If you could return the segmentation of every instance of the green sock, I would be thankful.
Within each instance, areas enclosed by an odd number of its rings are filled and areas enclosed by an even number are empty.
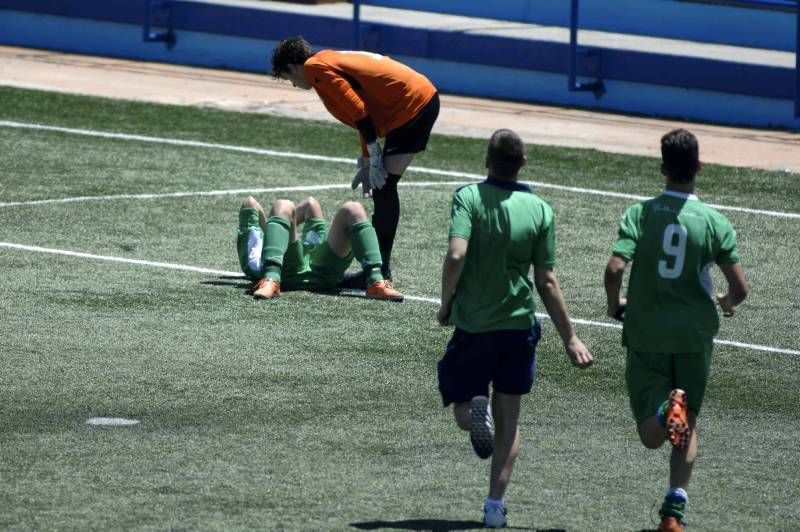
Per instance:
[[[658,408],[656,413],[657,421],[662,427],[666,427],[666,411],[668,407],[669,401],[665,400]]]
[[[356,258],[368,276],[368,284],[372,284],[383,279],[381,272],[381,257],[379,243],[373,226],[368,220],[363,220],[355,223],[350,226],[349,231],[353,253]]]
[[[688,499],[686,491],[681,488],[671,489],[665,498],[659,513],[661,517],[672,516],[677,518],[682,521],[684,520],[687,501]]]
[[[281,278],[281,270],[283,262],[283,256],[287,249],[289,244],[290,230],[290,223],[288,219],[278,216],[272,216],[267,219],[264,237],[264,246],[262,250],[262,258],[265,268],[265,276],[276,281],[280,282]]]

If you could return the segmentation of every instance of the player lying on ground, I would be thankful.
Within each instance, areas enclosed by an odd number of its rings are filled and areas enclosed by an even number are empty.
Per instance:
[[[403,64],[379,54],[357,51],[312,50],[310,44],[301,37],[293,37],[281,41],[275,49],[272,58],[272,73],[274,77],[289,80],[296,87],[307,90],[314,89],[327,109],[336,119],[359,131],[362,157],[358,159],[358,172],[352,183],[354,189],[361,185],[364,197],[372,197],[374,204],[373,224],[378,238],[385,279],[392,279],[390,259],[400,215],[400,206],[397,184],[417,153],[426,149],[431,130],[439,114],[439,98],[436,89],[426,77]],[[347,276],[340,286],[350,288],[365,288],[366,279],[362,273],[354,276]],[[378,138],[386,138],[382,151]]]
[[[334,291],[354,258],[359,262],[368,281],[367,298],[403,301],[403,295],[394,289],[382,276],[380,254],[375,232],[361,204],[352,201],[344,203],[335,215],[329,228],[325,221],[322,209],[315,198],[309,197],[296,206],[292,201],[281,199],[274,202],[268,215],[254,197],[246,197],[240,208],[237,247],[240,266],[244,274],[254,281],[253,294],[256,299],[268,299],[280,295],[281,290]],[[298,229],[301,225],[303,231],[298,235]]]
[[[608,315],[623,320],[623,345],[627,346],[626,383],[641,442],[648,448],[659,448],[668,438],[673,446],[670,461],[669,488],[660,511],[662,521],[659,530],[675,532],[683,530],[688,485],[697,451],[696,419],[702,404],[710,369],[713,340],[720,326],[715,306],[709,269],[717,263],[728,282],[728,294],[717,294],[717,301],[725,316],[733,316],[735,307],[745,299],[748,288],[736,248],[735,232],[725,216],[703,203],[694,195],[695,177],[701,167],[697,138],[687,130],[678,129],[665,134],[661,140],[662,162],[661,170],[666,179],[666,190],[661,196],[630,206],[619,223],[619,235],[605,272]],[[624,271],[632,260],[627,299],[620,296]]]
[[[530,392],[535,378],[535,349],[540,336],[540,325],[535,316],[534,284],[562,340],[572,364],[580,368],[591,366],[593,356],[576,335],[571,324],[555,272],[555,233],[552,208],[527,186],[517,182],[518,172],[526,161],[523,141],[511,130],[497,130],[489,141],[486,160],[488,176],[484,182],[461,187],[453,196],[448,251],[443,265],[441,303],[437,318],[441,325],[453,324],[456,328],[438,367],[439,387],[445,407],[454,402],[454,414],[459,427],[470,432],[470,440],[477,455],[482,458],[492,457],[488,498],[484,502],[484,524],[488,527],[506,526],[505,494],[521,441],[518,424],[521,396]],[[488,399],[490,383],[493,389],[490,412]],[[534,272],[533,284],[528,276],[532,265]],[[493,434],[492,412],[497,428]]]

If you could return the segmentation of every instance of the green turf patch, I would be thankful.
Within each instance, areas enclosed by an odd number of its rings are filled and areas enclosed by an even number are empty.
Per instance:
[[[279,529],[314,530],[437,529],[476,527],[487,485],[488,465],[473,456],[466,435],[456,429],[450,412],[441,408],[436,385],[436,364],[451,332],[435,324],[435,304],[411,301],[395,304],[299,292],[286,293],[277,301],[257,302],[244,293],[249,283],[237,277],[0,248],[0,348],[5,366],[0,375],[0,529]],[[0,207],[0,242],[236,272],[235,235],[238,208],[243,195],[260,188],[349,183],[353,168],[347,164],[0,127],[0,202],[115,195],[223,191],[215,195],[113,199]],[[594,368],[581,372],[571,367],[550,323],[545,321],[536,388],[523,402],[521,453],[507,497],[511,525],[530,529],[635,530],[652,527],[651,510],[664,494],[667,451],[647,451],[638,442],[625,395],[619,330],[579,324],[575,328],[597,358]],[[691,486],[688,518],[693,530],[790,529],[799,521],[796,455],[799,357],[718,345],[700,428],[700,455]],[[0,119],[344,157],[356,156],[356,136],[344,126],[202,109],[152,105],[0,88]],[[797,350],[796,327],[800,320],[795,266],[800,220],[729,212],[753,292],[734,319],[723,320],[720,338]],[[614,238],[616,221],[631,200],[540,188],[556,212],[558,272],[572,317],[605,322],[602,274]],[[401,188],[402,216],[393,265],[399,287],[407,294],[437,298],[453,185]],[[637,194],[657,194],[661,184],[655,159],[531,145],[524,179]],[[700,177],[701,195],[714,203],[799,212],[800,196],[795,175],[709,166]],[[485,141],[436,136],[415,165],[481,174]],[[348,189],[255,194],[265,204],[282,195],[296,201],[313,192],[330,217],[341,202],[359,197]],[[134,427],[90,427],[85,420],[99,416],[138,419]],[[454,180],[411,171],[402,182]]]

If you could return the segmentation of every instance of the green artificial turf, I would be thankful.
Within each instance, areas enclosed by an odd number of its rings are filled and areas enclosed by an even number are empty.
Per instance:
[[[488,483],[488,462],[479,461],[438,397],[435,369],[451,331],[435,325],[436,304],[419,300],[395,304],[300,292],[284,293],[278,301],[255,301],[245,293],[248,284],[239,277],[0,247],[0,528],[16,530],[96,529],[289,530],[461,529],[478,527]],[[207,196],[102,199],[0,207],[0,242],[232,272],[238,271],[234,242],[238,206],[248,191],[272,187],[349,184],[355,166],[349,164],[0,126],[0,203],[77,197],[219,191]],[[636,530],[649,528],[666,487],[668,450],[648,451],[639,444],[625,394],[619,329],[578,323],[576,330],[595,356],[595,366],[583,372],[570,366],[551,324],[545,320],[534,392],[523,401],[521,454],[507,495],[510,524],[521,529]],[[688,519],[692,530],[788,530],[800,522],[797,452],[799,356],[718,344],[699,429],[700,453],[690,488]],[[341,125],[194,108],[154,105],[0,88],[0,120],[348,158],[358,155],[355,133]],[[800,219],[724,211],[737,230],[740,255],[753,291],[734,318],[722,320],[720,339],[798,351],[800,312],[796,255],[800,242]],[[539,187],[538,191],[554,208],[557,227],[557,270],[572,317],[606,323],[602,277],[620,215],[633,200]],[[456,178],[410,170],[401,183],[402,216],[393,262],[398,288],[409,295],[437,298],[451,196]],[[656,195],[662,186],[657,159],[530,145],[523,180],[643,195]],[[713,204],[800,213],[800,182],[795,175],[708,165],[698,179],[698,194]],[[484,140],[436,136],[413,166],[483,174]],[[281,196],[297,201],[313,193],[330,217],[340,203],[359,196],[348,188],[254,194],[265,204]],[[92,428],[84,422],[97,415],[139,419],[135,428]],[[406,186],[421,181],[440,183],[424,187]]]

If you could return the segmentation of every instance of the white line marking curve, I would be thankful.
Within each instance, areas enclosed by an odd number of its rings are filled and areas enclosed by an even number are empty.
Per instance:
[[[122,263],[216,275],[246,278],[239,272],[235,272],[211,269],[179,264],[101,255],[79,252],[4,242],[0,242],[0,248],[12,249],[40,253],[44,253],[111,262]],[[759,351],[792,355],[800,355],[800,351],[796,350],[773,347],[727,340],[714,339],[714,343]],[[571,321],[578,324],[607,328],[622,329],[619,324],[572,318]],[[436,298],[406,295],[407,300],[438,304],[440,300]],[[536,313],[537,317],[548,319],[546,314]]]
[[[9,121],[0,121],[0,127],[48,131],[92,137],[145,142],[179,146],[196,147],[279,157],[331,162],[353,165],[354,159],[301,153],[196,141],[109,132]],[[639,201],[649,199],[647,196],[538,182],[532,181],[527,183],[535,187],[600,196],[630,199]],[[715,204],[708,203],[712,207],[721,210],[763,215],[791,219],[800,219],[800,213],[783,212]],[[408,170],[425,174],[464,178],[472,180],[485,180],[483,175],[411,166]],[[0,203],[0,207],[13,205]],[[40,200],[48,203],[52,200]]]

